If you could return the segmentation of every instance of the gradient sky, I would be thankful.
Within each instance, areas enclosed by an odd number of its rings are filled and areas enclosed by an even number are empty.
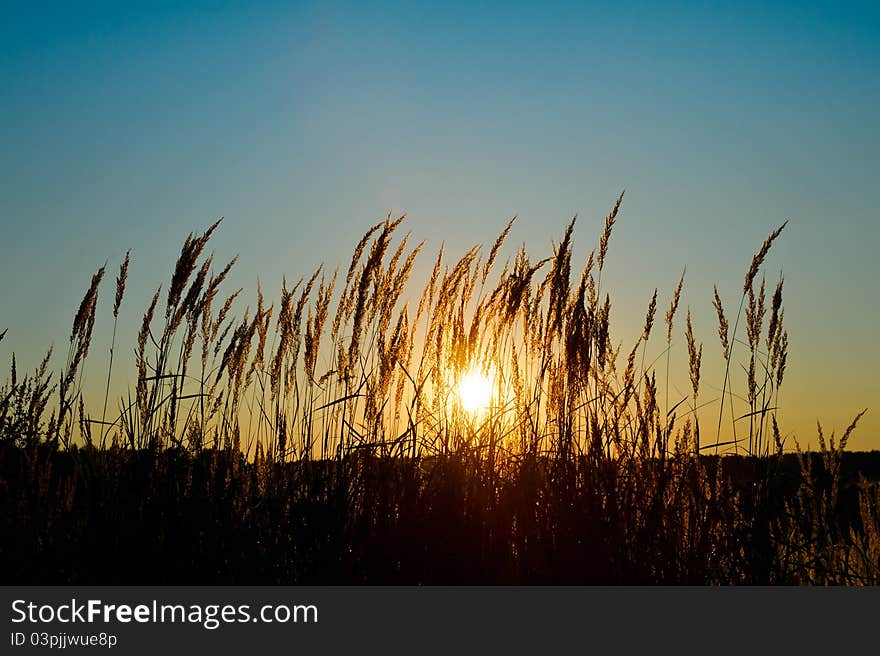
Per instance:
[[[453,254],[493,239],[512,215],[521,217],[511,239],[545,253],[573,214],[579,214],[576,261],[583,261],[616,194],[627,189],[603,284],[614,291],[613,322],[621,339],[636,335],[652,290],[659,285],[663,308],[683,266],[688,266],[684,297],[706,344],[704,390],[720,386],[711,288],[716,283],[732,312],[752,254],[771,229],[791,219],[767,261],[769,284],[783,271],[790,352],[781,413],[783,430],[805,443],[814,440],[816,420],[840,431],[860,408],[871,407],[851,448],[880,448],[880,350],[876,342],[880,187],[880,11],[875,3],[422,3],[274,3],[253,1],[197,3],[4,3],[0,34],[0,330],[9,327],[0,355],[30,369],[52,341],[63,354],[73,315],[93,271],[107,259],[114,270],[127,248],[132,247],[131,281],[120,324],[120,341],[129,346],[152,289],[166,283],[183,237],[222,215],[227,219],[212,243],[219,259],[241,254],[234,284],[278,290],[282,273],[295,278],[320,264],[345,265],[362,231],[389,211],[410,213],[409,227],[434,250],[444,238]],[[101,305],[92,375],[109,343],[110,308]]]

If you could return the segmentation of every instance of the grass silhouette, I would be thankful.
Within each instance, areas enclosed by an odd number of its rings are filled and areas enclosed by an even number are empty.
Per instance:
[[[424,285],[410,281],[423,246],[398,235],[404,216],[372,225],[360,241],[343,276],[320,269],[283,288],[275,308],[258,289],[255,310],[239,310],[240,291],[224,290],[235,261],[216,266],[205,248],[220,222],[185,240],[168,286],[157,290],[143,318],[135,347],[136,383],[113,411],[107,406],[116,340],[115,325],[125,293],[128,254],[116,278],[113,337],[101,418],[91,416],[82,395],[82,369],[91,345],[103,267],[94,276],[74,318],[66,363],[56,378],[50,370],[51,351],[33,373],[19,376],[14,357],[9,379],[0,392],[0,551],[9,583],[449,583],[880,584],[880,492],[876,481],[852,478],[843,452],[860,414],[838,439],[819,433],[820,454],[785,455],[777,421],[778,391],[784,380],[788,345],[780,278],[768,303],[762,271],[764,259],[786,224],[773,231],[750,261],[732,330],[717,289],[713,298],[726,368],[714,433],[703,434],[701,385],[702,349],[694,334],[690,311],[679,308],[684,274],[672,294],[664,318],[664,350],[652,365],[647,352],[658,309],[657,289],[648,303],[643,331],[627,352],[611,340],[611,297],[602,287],[602,274],[623,194],[606,217],[597,246],[578,275],[572,268],[573,220],[546,258],[533,259],[524,247],[502,265],[500,257],[512,220],[487,252],[477,246],[449,263],[442,248]],[[684,399],[670,394],[671,343],[683,324],[691,393]],[[476,410],[461,397],[462,380],[490,380],[489,399]],[[743,364],[745,388],[734,393],[734,370]]]

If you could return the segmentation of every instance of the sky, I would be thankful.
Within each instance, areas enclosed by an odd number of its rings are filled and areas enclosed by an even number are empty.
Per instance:
[[[880,8],[870,3],[552,3],[276,3],[250,2],[5,3],[0,29],[0,306],[0,359],[31,369],[52,342],[64,354],[71,321],[92,273],[106,261],[112,272],[131,247],[130,284],[120,320],[120,341],[129,345],[156,285],[166,284],[183,238],[225,216],[211,246],[219,259],[241,256],[233,277],[237,286],[278,291],[283,274],[294,279],[320,265],[346,266],[353,247],[367,227],[390,212],[408,214],[408,228],[434,252],[444,240],[451,254],[493,240],[512,216],[519,216],[510,241],[547,254],[573,215],[578,215],[575,261],[584,261],[617,194],[627,190],[602,282],[614,296],[613,325],[622,340],[638,334],[650,294],[659,286],[662,310],[683,268],[687,267],[683,305],[691,307],[699,337],[705,340],[704,379],[708,395],[720,386],[720,356],[711,301],[714,284],[732,312],[752,255],[773,227],[790,220],[767,260],[768,286],[783,273],[790,359],[781,397],[782,432],[804,444],[815,444],[816,422],[840,432],[860,409],[870,408],[849,446],[854,449],[880,449],[880,349],[876,343],[880,172]],[[99,307],[94,368],[100,372],[112,325],[109,301]],[[679,330],[675,355],[686,357]]]

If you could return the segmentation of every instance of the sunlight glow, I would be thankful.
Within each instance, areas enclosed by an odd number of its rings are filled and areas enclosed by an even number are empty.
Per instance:
[[[488,409],[492,399],[493,381],[490,376],[476,368],[472,368],[462,376],[458,386],[458,395],[463,409],[470,414],[478,414]]]

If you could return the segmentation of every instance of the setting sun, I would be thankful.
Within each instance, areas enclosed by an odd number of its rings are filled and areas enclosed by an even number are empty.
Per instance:
[[[476,368],[472,368],[463,375],[458,386],[458,393],[461,404],[465,411],[472,414],[480,413],[489,407],[492,397],[493,380],[490,376]]]
[[[876,284],[880,274],[880,127],[880,1],[576,2],[471,3],[355,2],[110,2],[99,2],[3,3],[0,62],[0,221],[0,596],[11,647],[114,647],[112,656],[190,642],[213,656],[300,633],[333,651],[395,652],[426,641],[459,651],[466,627],[470,653],[567,642],[595,650],[641,638],[656,651],[727,638],[723,623],[680,622],[704,610],[699,587],[880,586],[880,306]],[[628,599],[625,615],[605,600],[613,587],[694,587],[694,607]],[[859,628],[878,652],[874,623],[851,613],[825,633],[855,643]],[[773,609],[782,622],[831,617],[804,594],[804,611],[790,597]],[[103,603],[86,588],[114,585],[123,601],[151,587],[145,622],[136,605]],[[737,634],[766,646],[761,616],[735,619]],[[590,633],[569,620],[592,609]],[[791,637],[818,633],[787,630],[777,637],[792,652]],[[405,588],[465,588],[451,593],[409,593]],[[538,589],[504,600],[503,587]]]

